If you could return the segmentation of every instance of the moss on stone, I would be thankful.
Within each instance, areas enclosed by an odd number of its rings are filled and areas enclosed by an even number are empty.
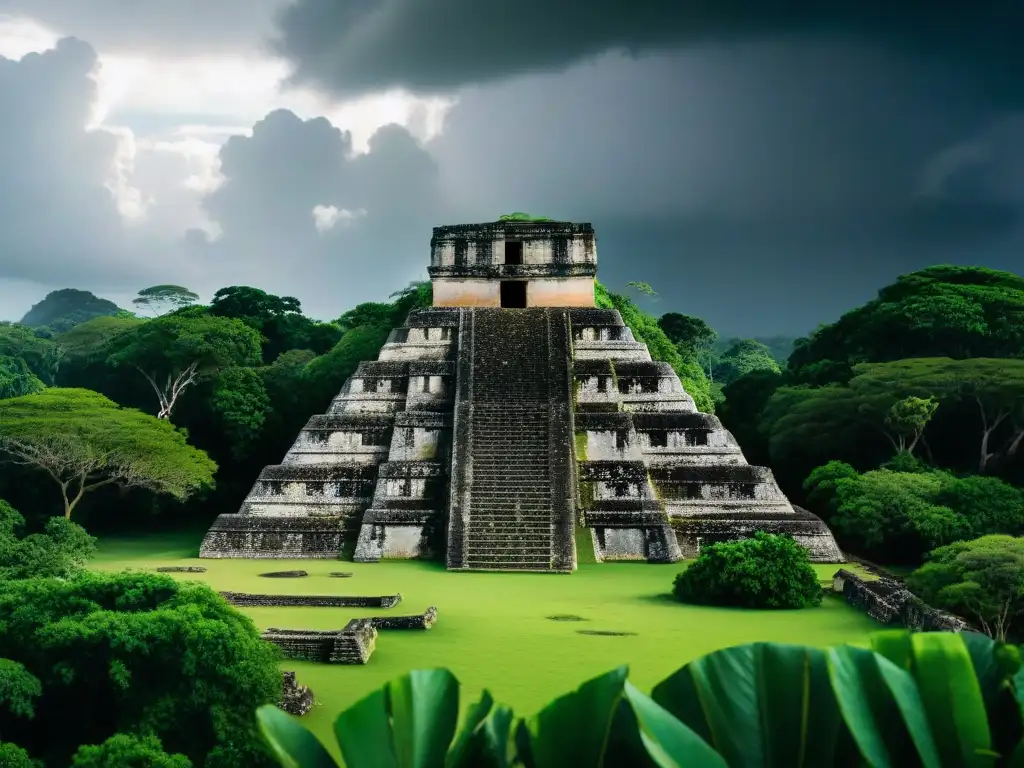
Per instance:
[[[581,525],[576,525],[574,531],[576,548],[577,564],[582,565],[595,564],[597,561],[594,550],[592,534],[590,529]]]
[[[577,432],[575,435],[575,441],[576,457],[578,461],[587,461],[587,449],[588,437],[586,432]]]

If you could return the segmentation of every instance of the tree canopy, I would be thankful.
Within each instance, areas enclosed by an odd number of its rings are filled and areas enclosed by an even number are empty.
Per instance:
[[[5,501],[0,498],[0,579],[19,579],[37,577],[51,577],[68,578],[79,574],[95,552],[96,542],[82,527],[61,517],[53,517],[48,520],[43,533],[34,533],[23,537],[19,534],[24,525],[24,518]]]
[[[45,578],[0,581],[0,657],[19,665],[40,683],[38,695],[21,697],[34,706],[33,718],[0,709],[0,734],[16,734],[16,744],[50,765],[130,765],[134,763],[85,761],[91,755],[135,755],[143,745],[108,741],[118,733],[143,734],[158,739],[167,754],[181,753],[198,766],[272,766],[254,726],[253,712],[261,705],[276,702],[282,691],[278,649],[263,640],[252,620],[234,609],[204,583],[177,582],[163,575],[138,573],[99,574],[87,572],[69,580]],[[182,761],[144,764],[178,768]],[[79,751],[82,745],[98,745],[102,749]],[[22,674],[22,689],[32,682]],[[149,742],[149,752],[158,751],[155,742]]]
[[[956,542],[932,551],[927,563],[908,578],[908,586],[926,602],[967,617],[997,641],[1006,641],[1024,613],[1024,538],[1005,535],[989,535],[970,541]]]
[[[780,372],[780,367],[772,355],[771,350],[764,344],[753,339],[741,339],[732,344],[718,359],[714,366],[714,377],[721,385],[727,385],[745,375],[755,371],[769,371],[775,373]]]
[[[31,372],[47,385],[54,385],[64,353],[63,348],[52,339],[41,335],[30,327],[15,323],[0,321],[0,356],[23,360]]]
[[[132,303],[139,308],[144,309],[157,316],[198,303],[199,298],[197,294],[182,286],[172,285],[157,285],[140,290]]]
[[[22,396],[40,391],[45,388],[45,384],[33,373],[25,361],[19,357],[0,356],[0,399]]]
[[[674,312],[670,312],[662,315],[658,320],[658,324],[670,341],[672,341],[684,355],[687,351],[694,354],[711,346],[717,338],[717,333],[704,321],[699,318]]]
[[[840,380],[844,367],[864,362],[884,362],[907,358],[934,357],[966,358],[975,357],[1003,358],[1024,356],[1024,276],[978,267],[939,265],[900,276],[894,283],[880,290],[876,299],[846,313],[836,322],[819,328],[807,338],[798,340],[788,365],[796,380],[822,383],[826,370],[832,381]]]
[[[261,335],[241,320],[202,313],[182,313],[166,315],[144,323],[114,337],[108,349],[110,363],[119,366],[130,366],[138,371],[150,385],[158,400],[157,418],[169,419],[182,393],[202,378],[225,368],[258,364],[261,358]]]
[[[106,485],[143,488],[158,493],[165,493],[182,500],[201,489],[212,487],[216,466],[205,453],[187,444],[184,435],[169,423],[132,409],[124,408],[98,393],[80,389],[51,388],[37,394],[0,401],[0,449],[10,462],[34,469],[50,477],[60,490],[64,516],[68,518],[86,493]]]

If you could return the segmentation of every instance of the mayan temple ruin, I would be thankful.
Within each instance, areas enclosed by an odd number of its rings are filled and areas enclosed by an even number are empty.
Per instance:
[[[202,543],[201,557],[282,558],[351,558],[359,562],[427,556],[445,559],[449,570],[572,571],[581,547],[592,548],[597,561],[634,560],[669,562],[695,556],[701,545],[764,531],[791,534],[817,562],[841,562],[844,558],[823,521],[788,502],[768,468],[748,465],[736,441],[715,416],[698,412],[670,364],[652,361],[646,345],[637,341],[616,310],[595,308],[596,245],[591,224],[516,219],[435,228],[431,242],[432,308],[411,311],[404,326],[394,329],[376,361],[362,363],[323,415],[313,415],[280,465],[266,466],[237,514],[219,515]]]

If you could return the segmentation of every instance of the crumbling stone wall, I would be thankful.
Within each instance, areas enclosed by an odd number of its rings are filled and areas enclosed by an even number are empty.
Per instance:
[[[312,709],[315,703],[314,693],[306,686],[297,683],[294,671],[286,671],[282,673],[283,680],[282,695],[277,706],[284,711],[297,716],[305,715]]]
[[[375,648],[377,632],[369,619],[353,619],[341,630],[318,631],[314,630],[269,628],[262,633],[263,639],[276,645],[282,650],[286,658],[323,663],[344,664],[366,664]]]
[[[300,595],[273,595],[242,593],[223,591],[219,593],[232,605],[243,607],[368,607],[391,608],[398,604],[402,598],[401,594],[382,596],[352,596],[318,595],[314,596]]]
[[[882,577],[876,581],[867,581],[845,569],[839,569],[833,577],[832,590],[842,595],[846,601],[883,624],[895,624],[919,631],[973,631],[973,627],[965,620],[952,614],[929,606],[911,592],[900,582]]]
[[[423,614],[410,616],[388,617],[373,617],[368,620],[378,630],[426,630],[432,628],[437,619],[437,610],[436,606],[430,606]]]

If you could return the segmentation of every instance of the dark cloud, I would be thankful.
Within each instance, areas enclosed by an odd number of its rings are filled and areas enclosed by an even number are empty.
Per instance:
[[[90,77],[96,63],[95,52],[88,44],[68,38],[46,53],[28,55],[16,62],[0,57],[0,249],[3,278],[47,282],[55,273],[75,281],[118,264],[122,222],[109,186],[113,181],[118,140],[108,132],[84,130],[95,95],[95,84]]]
[[[322,118],[303,121],[287,110],[278,110],[256,124],[251,137],[233,136],[221,149],[221,169],[226,181],[203,202],[208,213],[221,227],[224,235],[216,242],[202,243],[191,237],[192,263],[202,264],[202,280],[220,285],[243,282],[299,297],[308,311],[323,317],[334,317],[357,302],[382,299],[410,281],[424,276],[429,259],[430,228],[437,223],[439,213],[436,166],[430,155],[399,125],[381,127],[370,140],[368,153],[353,154],[350,136]],[[324,209],[325,223],[333,217],[333,227],[317,230],[316,207]]]
[[[511,209],[593,222],[598,232],[600,278],[617,287],[636,279],[653,282],[663,295],[651,310],[697,313],[725,333],[803,333],[866,299],[898,274],[946,260],[1020,269],[1024,140],[1018,121],[979,99],[964,80],[937,78],[925,63],[854,45],[775,42],[656,55],[638,61],[612,54],[560,74],[532,76],[466,92],[431,148],[442,170],[445,194],[461,218],[487,218]]]
[[[862,42],[928,58],[939,58],[997,98],[1019,98],[1024,88],[1018,73],[1024,70],[1024,13],[1018,0],[980,0],[970,3],[937,3],[927,0],[833,0],[827,3],[816,0],[631,0],[585,0],[493,2],[474,0],[440,0],[428,3],[415,0],[297,0],[281,12],[276,49],[296,65],[295,80],[344,94],[401,86],[420,91],[447,91],[469,84],[493,81],[519,74],[559,70],[614,49],[636,54],[699,45],[779,39],[794,41],[813,39]]]
[[[272,32],[274,13],[287,4],[286,0],[150,0],[0,0],[0,16],[6,14],[30,18],[63,36],[75,36],[85,40],[106,54],[111,52],[148,54],[155,53],[177,56],[193,53],[213,53],[259,47],[263,39]]]

